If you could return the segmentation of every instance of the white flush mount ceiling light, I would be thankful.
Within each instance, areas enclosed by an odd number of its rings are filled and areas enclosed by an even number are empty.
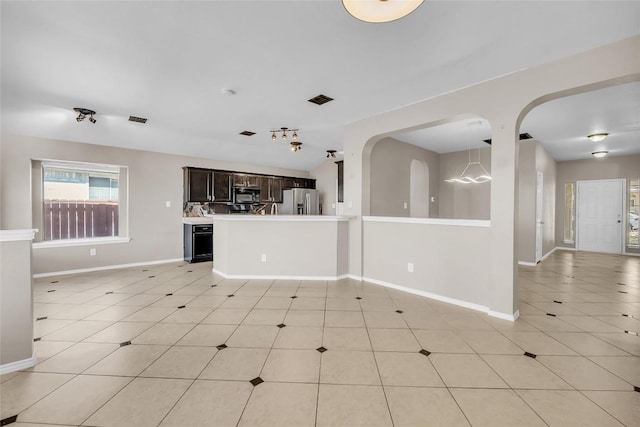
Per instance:
[[[608,155],[608,151],[598,151],[596,152],[592,152],[593,157],[596,158],[602,158]]]
[[[402,18],[408,15],[418,8],[422,4],[424,0],[342,0],[343,5],[347,12],[355,18],[365,22],[374,23],[381,23],[394,21]]]
[[[300,151],[302,147],[302,143],[301,142],[293,141],[290,144],[291,150],[292,152],[296,152]]]
[[[471,151],[469,148],[469,161],[467,165],[462,172],[458,177],[445,180],[445,182],[453,183],[470,184],[478,184],[490,181],[492,179],[490,175],[487,171],[482,165],[480,161],[480,151],[478,148],[478,161],[471,161]]]
[[[595,133],[597,134],[592,134],[587,136],[587,138],[593,142],[599,142],[605,139],[608,135],[608,133]]]

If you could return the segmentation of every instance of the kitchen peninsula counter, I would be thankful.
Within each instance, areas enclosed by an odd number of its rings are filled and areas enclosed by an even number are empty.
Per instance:
[[[348,227],[350,218],[342,216],[310,215],[241,215],[216,215],[206,218],[212,220],[214,225],[214,272],[228,278],[257,279],[334,280],[346,276],[348,268]]]

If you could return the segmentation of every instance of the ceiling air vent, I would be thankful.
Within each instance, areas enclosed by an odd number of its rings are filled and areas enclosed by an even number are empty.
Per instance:
[[[255,132],[250,131],[246,130],[241,132],[240,131],[240,135],[248,136],[252,136],[255,135]]]
[[[333,98],[327,96],[322,94],[319,95],[314,97],[308,100],[310,102],[318,105],[322,105],[329,102],[333,100]]]
[[[522,133],[520,134],[519,135],[519,140],[524,140],[533,139],[533,137],[528,133]],[[490,145],[492,144],[492,139],[485,139],[484,142]]]
[[[128,120],[132,122],[140,123],[144,123],[143,124],[147,122],[147,118],[143,118],[134,116],[130,116]]]

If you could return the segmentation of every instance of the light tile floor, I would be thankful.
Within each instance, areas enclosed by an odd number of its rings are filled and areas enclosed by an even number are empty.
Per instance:
[[[2,425],[179,426],[469,426],[639,426],[640,418],[640,258],[559,251],[535,268],[520,268],[519,278],[520,317],[514,324],[455,306],[353,280],[300,282],[296,281],[226,280],[211,273],[211,263],[189,265],[183,263],[38,279],[34,285],[35,349],[39,364],[31,370],[0,376]]]

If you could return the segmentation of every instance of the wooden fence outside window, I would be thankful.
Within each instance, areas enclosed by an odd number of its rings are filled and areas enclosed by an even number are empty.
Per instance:
[[[97,237],[118,236],[118,202],[93,201],[49,200],[44,200],[44,240],[76,239]]]

